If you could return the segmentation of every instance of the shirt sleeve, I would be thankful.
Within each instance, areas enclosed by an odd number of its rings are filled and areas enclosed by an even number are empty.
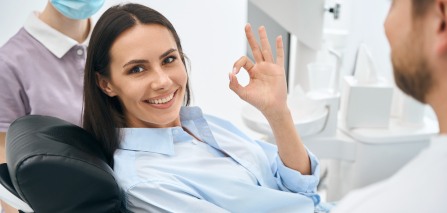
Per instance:
[[[149,181],[134,185],[130,189],[126,190],[125,195],[126,202],[125,203],[126,210],[133,212],[177,212],[181,213],[183,212],[187,213],[192,212],[204,212],[229,213],[229,212],[218,206],[205,200],[198,198],[196,195],[186,192],[182,187],[160,181]]]
[[[26,100],[26,95],[23,89],[22,84],[18,75],[15,69],[8,63],[0,58],[0,110],[0,132],[6,132],[12,122],[19,117],[26,115]]]
[[[271,168],[273,174],[276,179],[278,185],[281,190],[295,193],[299,193],[304,195],[312,199],[316,205],[320,200],[319,196],[316,191],[319,181],[320,173],[320,169],[319,162],[316,156],[306,148],[310,160],[311,166],[311,175],[303,175],[298,171],[291,169],[284,165],[284,164],[280,158],[276,146],[272,144],[262,141],[256,141],[261,147],[264,151],[269,161]]]

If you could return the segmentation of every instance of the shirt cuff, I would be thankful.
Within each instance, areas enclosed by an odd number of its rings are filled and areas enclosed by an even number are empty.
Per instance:
[[[277,168],[277,175],[281,181],[283,186],[292,192],[305,194],[310,193],[316,193],[317,186],[319,182],[320,172],[320,167],[319,162],[315,155],[306,148],[310,160],[311,166],[311,175],[303,175],[298,171],[291,169],[284,165],[278,154],[276,158],[278,167]]]

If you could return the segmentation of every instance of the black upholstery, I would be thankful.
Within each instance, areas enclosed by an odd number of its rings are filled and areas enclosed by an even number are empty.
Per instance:
[[[107,165],[105,157],[95,139],[83,129],[60,119],[47,116],[29,115],[18,119],[9,126],[6,139],[7,164],[12,183],[18,194],[35,212],[42,213],[83,212],[81,213],[119,212],[121,203],[120,190],[113,175],[112,169]]]
[[[7,190],[17,197],[19,197],[19,196],[14,187],[11,181],[8,170],[6,163],[2,163],[4,164],[0,164],[0,184],[4,186]]]

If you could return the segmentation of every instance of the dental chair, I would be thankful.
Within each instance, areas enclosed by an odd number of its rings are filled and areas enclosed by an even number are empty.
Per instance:
[[[83,213],[99,213],[103,212],[112,213],[120,212],[120,208],[122,200],[121,193],[110,166],[106,162],[106,158],[93,136],[81,128],[75,125],[54,117],[34,115],[29,115],[18,119],[12,123],[7,132],[6,140],[7,164],[0,164],[0,199],[23,212],[50,213],[76,212]]]
[[[0,199],[23,213],[33,212],[40,213],[121,213],[122,194],[114,176],[112,168],[107,164],[106,158],[93,136],[81,128],[60,119],[48,116],[28,115],[14,121],[9,128],[6,137],[7,163],[0,164]],[[332,206],[329,202],[316,206],[315,213],[327,213]]]

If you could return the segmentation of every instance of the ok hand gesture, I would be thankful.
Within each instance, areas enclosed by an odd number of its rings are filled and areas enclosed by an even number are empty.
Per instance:
[[[255,64],[245,55],[235,62],[233,70],[229,75],[230,81],[229,87],[242,99],[255,107],[263,113],[266,117],[275,116],[275,114],[284,112],[288,110],[286,102],[287,94],[287,90],[284,66],[284,54],[282,38],[280,35],[276,39],[276,52],[277,54],[276,61],[273,57],[272,51],[268,40],[266,31],[263,26],[259,28],[260,44],[259,46],[252,32],[251,26],[248,23],[245,28],[246,36],[255,60]],[[249,84],[244,87],[239,84],[236,75],[240,70],[242,66],[248,73],[250,77]]]

